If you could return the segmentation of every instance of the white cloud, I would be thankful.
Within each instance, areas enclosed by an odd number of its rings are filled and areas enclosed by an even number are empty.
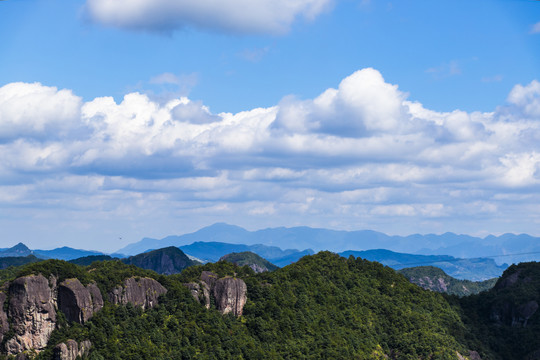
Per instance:
[[[173,84],[177,85],[181,83],[181,79],[176,75],[172,73],[162,73],[151,78],[149,82],[152,84]]]
[[[78,125],[79,119],[79,111],[81,104],[81,99],[68,90],[58,90],[57,88],[44,86],[38,83],[10,83],[0,88],[0,139],[11,139],[21,137],[59,137],[64,136],[74,129],[72,128]]]
[[[346,136],[364,137],[377,132],[400,132],[408,124],[404,121],[407,110],[403,103],[406,95],[398,90],[397,86],[386,83],[380,73],[374,69],[368,68],[356,72],[343,80],[340,84],[338,89],[329,89],[313,100],[301,101],[291,98],[287,98],[281,103],[274,127],[296,133],[316,132]]]
[[[535,24],[531,27],[531,33],[534,34],[540,33],[540,22],[539,22]]]
[[[518,107],[522,110],[523,114],[529,117],[535,118],[537,121],[540,116],[540,81],[534,80],[529,84],[525,86],[520,85],[516,85],[511,91],[508,97],[508,101],[512,104]]]
[[[183,97],[160,103],[141,93],[129,93],[118,103],[111,97],[103,97],[84,102],[70,91],[36,84],[13,83],[0,87],[0,206],[14,210],[20,220],[43,215],[40,209],[53,209],[83,228],[85,221],[118,217],[122,220],[166,224],[166,219],[184,217],[201,226],[210,222],[243,219],[262,225],[332,224],[346,228],[375,227],[390,223],[396,228],[407,229],[414,224],[449,224],[466,221],[474,228],[474,220],[485,221],[495,214],[513,220],[515,224],[534,224],[539,215],[534,211],[514,217],[516,202],[534,210],[540,183],[540,83],[536,81],[513,87],[506,102],[490,113],[437,112],[407,99],[408,95],[389,83],[375,69],[363,69],[344,79],[337,88],[329,88],[313,99],[303,100],[287,97],[274,107],[253,109],[234,114],[228,113],[214,114],[203,103]],[[66,213],[76,210],[84,213],[87,220],[77,221]]]
[[[425,73],[430,73],[436,79],[441,79],[458,75],[460,75],[462,72],[459,62],[455,60],[449,61],[451,62],[441,64],[441,65],[427,69]]]
[[[332,0],[232,0],[228,1],[206,0],[193,1],[185,0],[86,0],[86,11],[96,21],[104,24],[123,28],[168,31],[184,27],[191,27],[237,33],[261,33],[282,34],[288,31],[292,23],[299,17],[311,20],[331,6]]]

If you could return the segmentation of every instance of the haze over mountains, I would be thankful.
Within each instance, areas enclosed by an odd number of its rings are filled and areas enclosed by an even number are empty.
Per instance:
[[[397,252],[427,255],[446,255],[462,258],[484,257],[493,256],[498,263],[515,263],[540,259],[540,239],[526,234],[504,234],[500,236],[489,235],[483,238],[453,233],[399,236],[392,236],[379,232],[369,230],[351,231],[335,230],[305,227],[280,228],[271,228],[254,231],[249,231],[237,226],[221,223],[217,223],[192,233],[175,236],[169,236],[162,239],[145,238],[140,241],[121,248],[116,252],[128,255],[134,255],[148,250],[171,246],[181,247],[196,242],[219,242],[248,245],[263,244],[267,246],[274,246],[284,249],[311,249],[315,251],[328,250],[335,252],[355,250],[385,249]]]
[[[390,236],[376,231],[342,231],[304,227],[281,228],[271,228],[255,231],[249,231],[240,227],[221,223],[217,223],[192,233],[159,239],[145,238],[138,242],[130,244],[110,256],[120,258],[129,257],[172,246],[180,249],[192,259],[197,259],[203,262],[215,262],[227,254],[243,252],[252,252],[280,267],[296,262],[303,256],[313,254],[321,250],[330,250],[346,257],[350,255],[378,262],[396,269],[424,265],[437,266],[453,277],[478,281],[499,276],[509,264],[537,260],[540,252],[540,239],[524,234],[519,235],[507,234],[482,238],[451,233],[401,236]],[[42,259],[54,258],[64,260],[71,260],[91,256],[102,256],[106,254],[93,250],[84,250],[65,247],[49,250],[30,250],[22,243],[8,249],[0,249],[0,257],[27,256],[32,255]]]

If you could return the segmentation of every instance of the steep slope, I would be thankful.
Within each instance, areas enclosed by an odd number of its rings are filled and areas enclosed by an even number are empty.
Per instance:
[[[152,270],[160,274],[165,274],[167,275],[179,273],[184,269],[190,266],[199,264],[201,263],[189,259],[183,251],[173,246],[144,253],[121,260],[123,263],[133,265],[145,269]]]
[[[257,273],[260,273],[268,271],[275,271],[279,267],[271,263],[267,260],[252,252],[247,251],[247,252],[234,253],[228,254],[222,257],[219,261],[227,261],[235,264],[239,266],[248,266]]]
[[[495,284],[498,278],[495,278],[479,282],[475,282],[467,280],[458,280],[448,275],[442,270],[433,266],[421,266],[398,270],[398,273],[402,274],[411,282],[420,286],[425,289],[459,296],[466,296],[479,293],[491,289]]]
[[[351,256],[358,257],[368,260],[380,262],[397,270],[408,267],[419,266],[434,266],[439,268],[452,277],[459,279],[464,279],[474,281],[481,281],[499,277],[507,267],[506,263],[498,266],[492,258],[483,258],[461,259],[446,255],[419,255],[403,253],[397,253],[389,250],[381,249],[376,250],[356,251],[346,251],[339,254],[345,257]]]
[[[499,359],[511,360],[526,359],[534,360],[540,358],[540,314],[538,310],[540,303],[540,263],[530,262],[510,266],[492,289],[486,292],[474,296],[461,298],[460,302],[470,326],[471,332],[475,335],[478,342],[483,342],[489,346]]]
[[[68,342],[70,348],[74,349],[72,337],[78,331],[77,341],[85,345],[87,351],[91,345],[88,334],[81,334],[82,325],[89,323],[92,317],[102,309],[105,304],[104,298],[109,298],[108,308],[116,304],[129,305],[135,308],[144,310],[156,306],[160,296],[168,291],[151,276],[158,277],[155,273],[115,261],[98,262],[89,270],[60,260],[46,260],[38,263],[29,264],[19,268],[16,276],[6,283],[0,284],[0,359],[7,359],[6,355],[17,355],[15,359],[26,359],[35,358],[35,354],[39,353],[39,359],[52,359],[53,348],[57,348],[60,342]],[[52,335],[61,331],[70,337]],[[77,354],[69,359],[76,359]]]

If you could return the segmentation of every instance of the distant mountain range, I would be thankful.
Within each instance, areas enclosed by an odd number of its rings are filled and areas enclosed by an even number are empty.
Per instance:
[[[441,269],[447,274],[457,279],[466,279],[474,281],[482,281],[501,276],[503,272],[508,266],[507,264],[497,265],[492,258],[483,258],[461,259],[446,255],[423,255],[399,253],[383,249],[376,250],[356,251],[346,251],[338,254],[344,257],[352,256],[361,258],[372,261],[376,261],[397,270],[413,267],[422,266],[434,266]]]
[[[301,251],[294,249],[283,250],[274,246],[268,246],[260,244],[253,245],[237,244],[233,244],[221,242],[207,242],[200,241],[187,245],[178,247],[187,254],[207,262],[215,262],[225,255],[232,253],[247,252],[252,252],[266,259],[279,266],[284,266],[296,261],[306,255],[314,254],[313,250],[309,249]]]
[[[498,263],[515,263],[540,259],[540,239],[526,234],[506,234],[499,236],[490,235],[484,238],[455,234],[453,233],[399,236],[392,236],[379,232],[369,230],[353,231],[343,231],[304,227],[296,227],[288,228],[282,227],[251,231],[232,225],[218,223],[188,234],[176,236],[169,236],[162,239],[145,238],[138,242],[129,245],[117,251],[130,256],[147,250],[171,246],[183,247],[197,242],[217,242],[248,245],[263,244],[270,247],[277,247],[283,249],[295,248],[300,249],[312,249],[316,252],[322,250],[340,252],[351,249],[356,250],[385,249],[397,252],[427,255],[447,255],[459,258],[485,257],[493,256]],[[237,251],[252,251],[264,257],[259,253],[250,249],[234,250]],[[189,250],[184,251],[189,254]]]
[[[250,251],[280,267],[296,262],[302,257],[323,250],[329,250],[337,252],[346,257],[350,255],[380,262],[395,269],[420,265],[432,265],[442,269],[449,275],[458,279],[483,280],[499,276],[509,263],[540,260],[540,239],[526,234],[517,235],[507,234],[482,238],[450,233],[401,236],[390,236],[376,231],[341,231],[303,227],[287,228],[283,227],[251,231],[232,225],[217,223],[192,233],[178,236],[169,236],[162,239],[145,238],[118,250],[112,257],[124,258],[171,246],[181,249],[191,260],[200,259],[204,262],[216,262],[226,254]],[[0,257],[25,257],[31,255],[43,259],[53,258],[63,260],[71,260],[83,258],[82,262],[94,261],[99,258],[103,258],[107,255],[98,251],[77,249],[66,247],[49,250],[31,249],[20,243],[11,248],[0,249]]]
[[[104,253],[96,251],[88,250],[84,250],[76,249],[68,247],[63,247],[50,250],[38,250],[40,249],[33,250],[29,249],[26,245],[22,243],[18,243],[18,244],[10,248],[0,250],[0,258],[5,257],[25,257],[30,255],[34,255],[38,258],[45,259],[49,259],[51,258],[63,260],[70,260],[86,256],[95,255],[104,255]]]

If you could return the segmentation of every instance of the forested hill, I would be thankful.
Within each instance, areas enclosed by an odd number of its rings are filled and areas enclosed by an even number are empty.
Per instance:
[[[353,257],[345,258],[331,252],[320,252],[283,268],[258,274],[247,266],[241,267],[226,261],[188,267],[179,274],[161,275],[116,261],[93,262],[90,266],[83,267],[62,261],[50,260],[23,266],[0,293],[7,314],[0,313],[0,323],[18,328],[0,328],[2,353],[16,354],[27,334],[33,341],[48,340],[39,351],[37,359],[58,359],[63,349],[71,349],[82,358],[97,359],[425,359],[525,359],[540,348],[540,323],[538,314],[540,267],[535,263],[511,267],[490,291],[476,296],[459,298],[424,290],[390,268],[377,263]],[[15,300],[22,295],[29,301],[37,294],[35,314],[24,309],[25,303]],[[40,280],[42,291],[33,295],[25,294]],[[91,313],[86,312],[82,298],[90,302]],[[44,330],[34,339],[36,329]],[[58,304],[52,294],[58,291]]]
[[[490,289],[495,285],[497,278],[481,281],[473,281],[456,279],[446,274],[442,269],[432,266],[421,266],[417,267],[407,268],[396,271],[404,276],[410,281],[420,286],[425,289],[460,296],[464,296],[476,294]]]
[[[540,311],[538,311],[540,302],[540,263],[535,262],[517,264],[509,267],[491,290],[474,296],[465,297],[460,300],[461,306],[465,315],[464,318],[480,342],[489,346],[497,355],[498,359],[516,359],[535,360],[540,359]]]
[[[219,261],[227,261],[235,264],[239,266],[247,265],[249,267],[257,273],[268,271],[275,271],[279,267],[271,263],[267,260],[252,252],[247,251],[247,252],[234,253],[228,254],[222,257]]]
[[[179,273],[187,267],[200,264],[198,261],[191,260],[183,251],[176,247],[173,246],[151,251],[126,258],[121,260],[124,263],[137,266],[138,267],[154,271],[160,274],[167,274],[167,275]]]

